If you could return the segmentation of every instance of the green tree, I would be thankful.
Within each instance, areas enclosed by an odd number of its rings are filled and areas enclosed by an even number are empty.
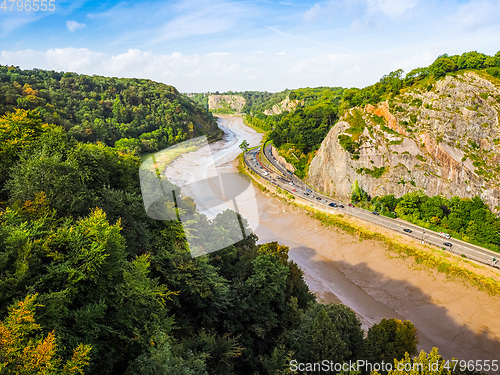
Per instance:
[[[415,222],[421,218],[421,214],[419,210],[422,194],[419,192],[412,192],[404,195],[399,201],[395,209],[395,213],[396,213],[398,217],[405,218],[410,221]]]
[[[416,329],[410,321],[403,321],[395,319],[383,319],[380,323],[373,325],[369,330],[364,343],[364,355],[367,360],[373,362],[380,362],[382,361],[392,363],[395,359],[400,360],[404,358],[406,353],[414,356],[417,352],[417,334]]]
[[[362,351],[363,341],[363,332],[361,328],[361,324],[353,312],[345,306],[341,305],[327,304],[328,305],[313,304],[305,313],[298,328],[290,332],[286,337],[291,349],[297,353],[295,357],[298,361],[309,362],[319,361],[327,358],[335,362],[340,362],[358,359]]]
[[[140,153],[141,147],[141,143],[138,139],[134,138],[131,139],[127,138],[121,138],[115,142],[115,148],[121,151],[127,152],[131,153],[135,155],[139,155]]]
[[[265,254],[270,255],[275,257],[282,263],[286,264],[288,260],[288,255],[289,249],[288,247],[283,245],[279,245],[277,241],[273,241],[275,242],[266,243],[260,246],[258,252],[261,254]]]
[[[127,371],[132,374],[143,375],[170,374],[175,375],[209,375],[206,365],[204,356],[195,354],[191,351],[186,351],[182,356],[174,351],[180,348],[172,345],[167,335],[162,332],[158,332],[153,340],[151,341],[151,345],[147,352],[138,357],[131,365]]]
[[[437,58],[434,62],[429,68],[430,73],[437,77],[441,77],[446,75],[446,73],[454,71],[458,68],[456,63],[450,58],[446,55]]]
[[[357,181],[356,179],[354,184],[353,184],[351,196],[351,203],[367,202],[369,201],[369,197],[367,192],[362,189],[359,185],[358,179]]]
[[[239,148],[246,152],[249,146],[249,143],[245,140],[244,140],[240,143]]]

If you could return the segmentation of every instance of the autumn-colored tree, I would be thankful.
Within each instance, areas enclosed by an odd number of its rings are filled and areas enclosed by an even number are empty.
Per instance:
[[[260,246],[258,252],[261,254],[265,254],[270,255],[277,258],[280,262],[286,264],[288,260],[288,256],[289,248],[286,246],[278,244],[278,242],[274,241],[275,242],[266,243]]]
[[[55,334],[52,330],[45,338],[36,333],[42,328],[35,321],[34,311],[36,306],[35,302],[37,295],[27,295],[24,300],[18,302],[9,308],[8,316],[0,324],[0,374],[83,374],[85,368],[89,363],[90,346],[81,344],[74,349],[72,358],[62,365],[62,360],[57,354],[57,347]]]
[[[3,184],[7,179],[10,173],[10,167],[17,161],[22,150],[35,140],[39,138],[42,133],[50,129],[51,125],[43,124],[36,111],[29,111],[18,109],[14,112],[8,113],[0,118],[0,159],[3,163],[0,163],[0,184]]]

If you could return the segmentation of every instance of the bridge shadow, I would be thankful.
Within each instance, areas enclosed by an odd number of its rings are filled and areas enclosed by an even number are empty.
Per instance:
[[[500,319],[496,318],[484,322],[484,328],[479,332],[475,332],[469,327],[458,323],[454,316],[458,317],[462,315],[460,311],[452,313],[449,309],[434,302],[430,296],[417,286],[411,283],[381,274],[364,262],[353,264],[342,261],[334,261],[319,256],[315,250],[302,246],[290,249],[289,257],[298,264],[304,272],[306,281],[312,290],[316,290],[317,301],[326,303],[331,302],[336,303],[340,301],[354,310],[362,322],[365,331],[372,325],[379,322],[383,318],[393,318],[409,320],[416,326],[419,338],[418,351],[423,350],[428,353],[433,347],[437,347],[441,355],[446,359],[456,358],[462,360],[499,360],[500,342],[490,330],[490,325],[498,336]],[[489,307],[480,305],[480,299],[470,301],[469,310],[462,313],[471,314],[471,308],[477,309],[471,316],[475,319],[487,320],[480,314],[487,309],[495,308],[495,312],[489,311],[488,317],[498,317],[500,306],[492,301]],[[456,295],[457,301],[465,296]],[[395,270],[395,275],[405,270]]]

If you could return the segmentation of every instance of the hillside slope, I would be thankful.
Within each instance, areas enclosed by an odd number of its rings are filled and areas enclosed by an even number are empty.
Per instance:
[[[26,71],[15,67],[0,66],[0,116],[17,108],[28,110],[37,110],[44,122],[63,126],[76,140],[87,142],[99,141],[111,146],[123,138],[128,138],[120,145],[129,144],[145,152],[156,151],[189,138],[201,135],[216,136],[219,132],[214,117],[201,106],[196,104],[172,86],[144,79],[130,79],[111,77],[92,76],[35,69]]]
[[[320,189],[343,198],[350,197],[352,185],[357,179],[360,186],[372,196],[393,194],[397,196],[421,189],[429,196],[435,195],[468,197],[479,196],[495,211],[500,210],[500,81],[487,73],[467,71],[444,77],[426,86],[422,85],[403,90],[390,101],[350,109],[329,132],[311,163],[309,170],[308,181]]]

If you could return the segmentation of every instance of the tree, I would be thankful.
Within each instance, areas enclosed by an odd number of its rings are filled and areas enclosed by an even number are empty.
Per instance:
[[[416,221],[420,219],[421,215],[419,209],[420,204],[422,196],[422,193],[418,192],[411,192],[413,193],[408,193],[403,196],[399,201],[395,209],[395,213],[400,217],[412,221]]]
[[[434,347],[429,354],[426,353],[422,350],[418,356],[412,359],[408,353],[400,360],[394,360],[393,370],[389,371],[387,375],[420,375],[424,374],[429,375],[445,375],[458,374],[461,372],[453,372],[449,370],[454,366],[454,362],[444,360],[438,353],[438,349]],[[380,375],[376,370],[372,375]]]
[[[359,185],[358,180],[355,180],[355,183],[353,184],[351,198],[351,202],[354,203],[363,202],[367,202],[369,201],[369,197],[367,192],[362,189]]]
[[[143,354],[136,359],[129,368],[127,372],[132,374],[143,375],[169,374],[172,375],[208,375],[204,357],[195,355],[192,351],[187,351],[183,357],[174,352],[174,349],[166,334],[162,332],[158,332],[155,336],[147,353]]]
[[[246,152],[249,146],[249,143],[245,140],[243,140],[239,146],[239,148],[245,151]]]
[[[369,329],[364,345],[364,350],[366,359],[373,362],[380,362],[382,361],[392,363],[395,359],[400,360],[404,358],[406,353],[414,356],[417,352],[417,334],[415,326],[409,321],[403,321],[395,319],[383,319],[380,323],[376,324]]]
[[[136,138],[128,139],[130,138],[121,138],[121,139],[115,142],[115,148],[121,151],[132,153],[132,154],[137,155],[140,153],[141,146],[141,142]]]
[[[295,359],[305,362],[312,362],[319,361],[326,358],[335,362],[354,360],[358,359],[361,353],[363,344],[363,334],[360,321],[348,307],[342,305],[328,304],[324,305],[318,304],[313,304],[305,313],[298,328],[290,332],[287,336],[287,340],[291,349],[296,351]]]
[[[258,252],[261,254],[267,254],[275,257],[282,263],[286,264],[288,260],[288,255],[289,249],[288,247],[283,245],[279,245],[277,241],[273,241],[275,242],[266,243],[260,246]]]
[[[451,72],[457,70],[457,65],[452,59],[447,56],[449,55],[445,55],[438,57],[434,62],[429,68],[430,73],[431,73],[436,77],[441,77],[446,75],[446,73]]]
[[[57,354],[57,345],[54,331],[49,332],[47,336],[43,337],[35,336],[36,332],[41,330],[41,326],[35,322],[35,307],[40,306],[35,304],[37,295],[26,295],[24,300],[18,302],[9,308],[8,316],[0,324],[0,373],[31,374],[44,374],[48,375],[57,374],[82,374],[89,363],[90,346],[81,344],[74,349],[72,358],[61,367],[61,359]]]
[[[471,51],[462,54],[458,60],[458,69],[482,69],[487,56],[485,54],[479,53],[476,51]]]
[[[5,114],[0,119],[0,160],[2,161],[0,165],[0,185],[4,183],[8,178],[10,174],[10,169],[18,159],[23,149],[29,146],[45,132],[50,129],[50,126],[44,125],[38,115],[35,111],[28,111],[16,108],[15,112]]]

